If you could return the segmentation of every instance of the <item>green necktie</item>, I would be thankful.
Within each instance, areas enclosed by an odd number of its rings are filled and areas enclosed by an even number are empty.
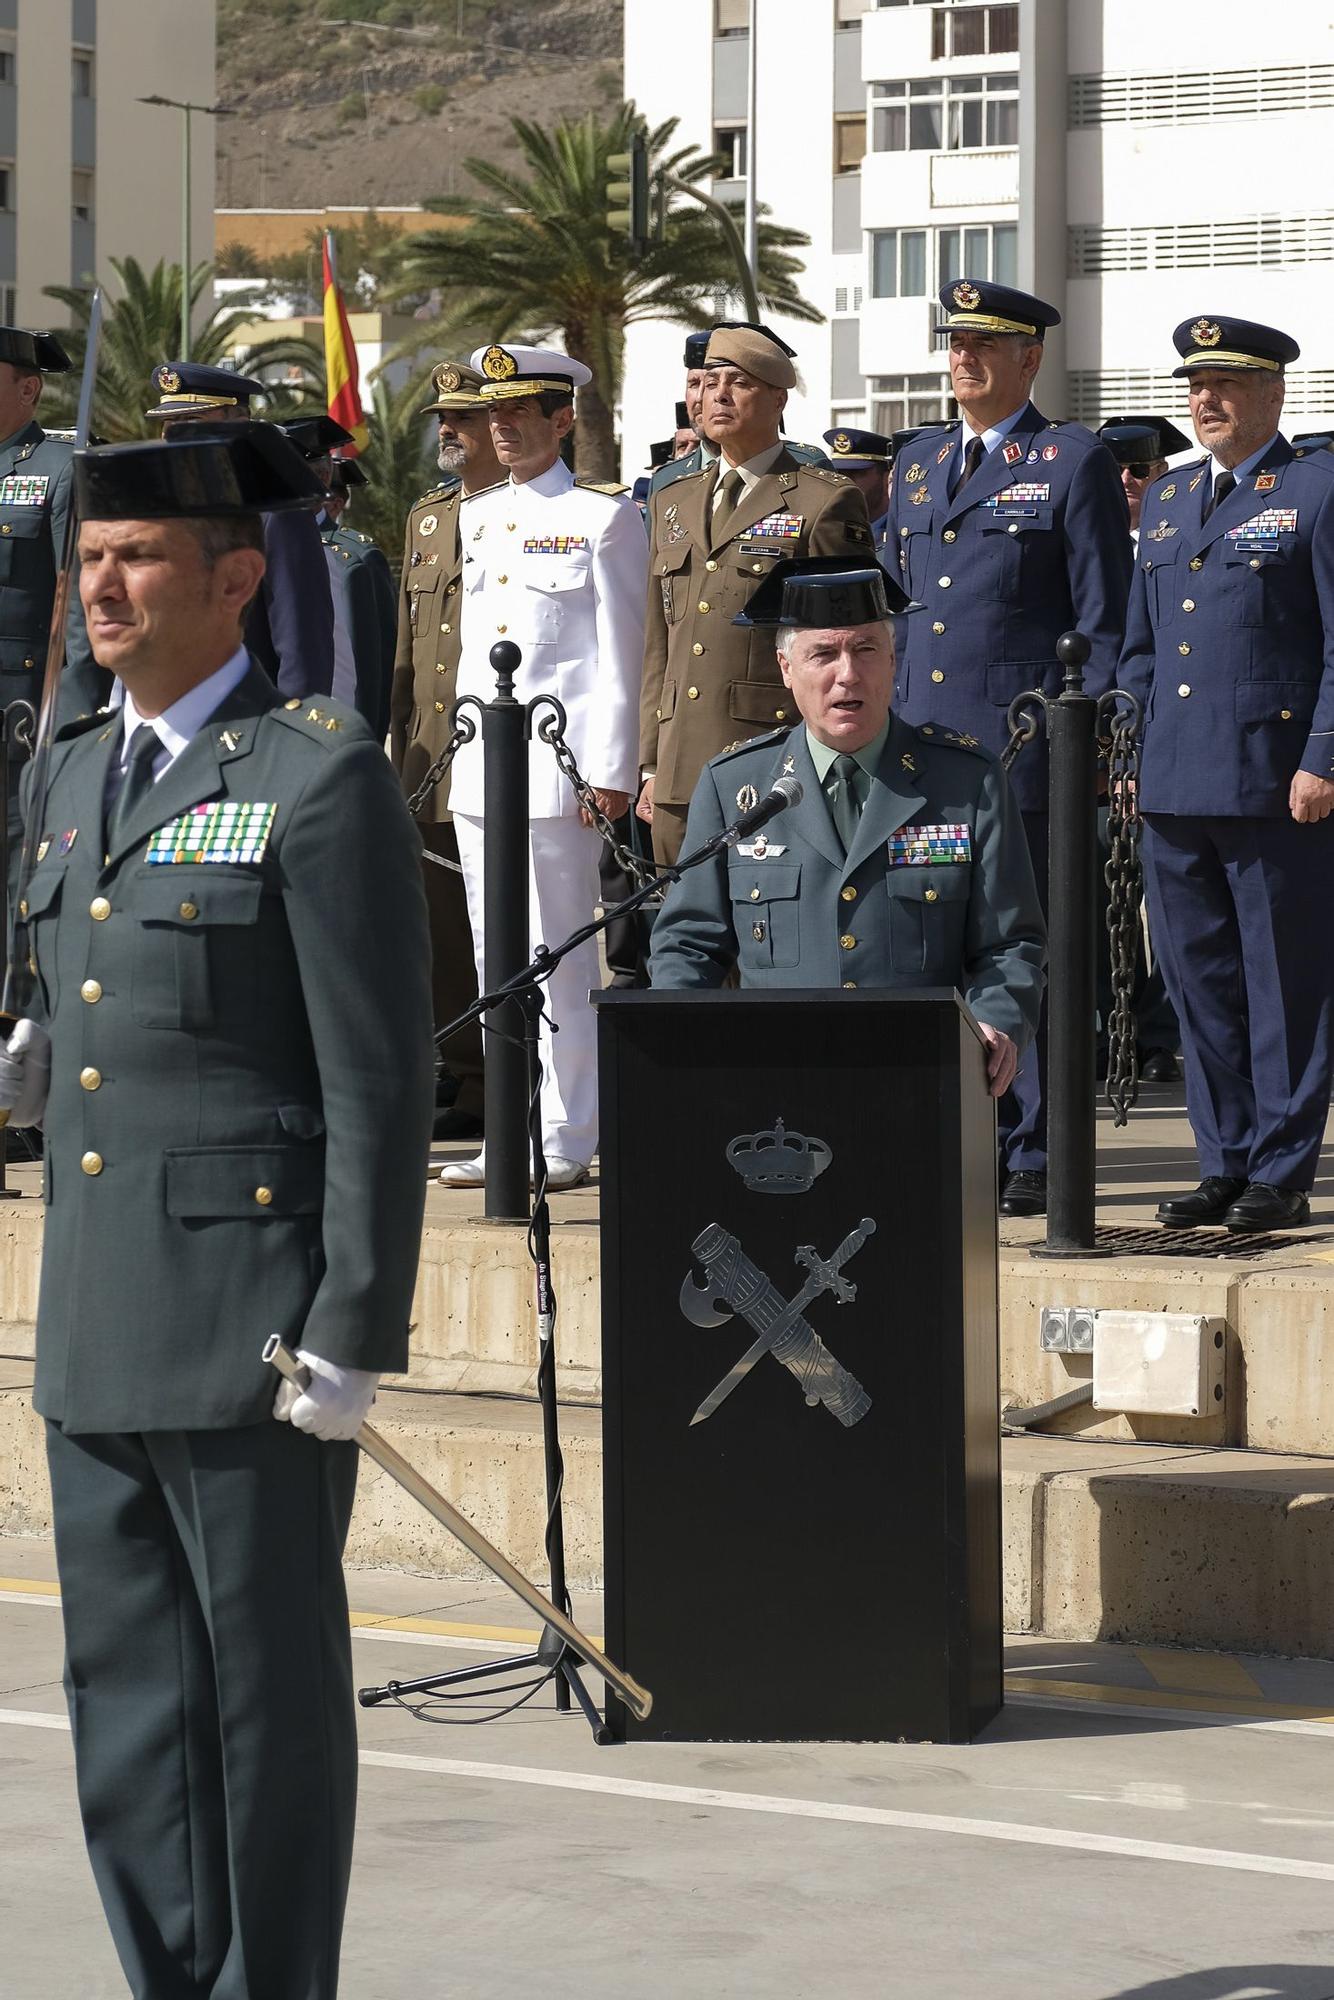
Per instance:
[[[107,850],[112,850],[116,846],[122,830],[142,800],[152,788],[154,759],[165,746],[150,723],[140,723],[131,745],[128,762],[120,788],[114,799],[107,819]]]
[[[863,773],[856,757],[841,753],[834,760],[827,778],[825,787],[834,823],[846,853],[850,851],[854,841],[863,803]]]
[[[722,476],[718,485],[718,499],[712,515],[711,528],[711,539],[716,547],[722,539],[728,522],[739,504],[744,484],[740,471],[731,467]]]

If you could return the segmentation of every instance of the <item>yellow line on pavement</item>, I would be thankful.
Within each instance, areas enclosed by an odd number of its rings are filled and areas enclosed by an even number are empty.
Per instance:
[[[1019,1674],[1005,1675],[1004,1684],[1006,1693],[1050,1700],[1113,1704],[1162,1712],[1192,1712],[1231,1717],[1237,1719],[1311,1721],[1334,1725],[1334,1708],[1304,1706],[1199,1693],[1156,1690],[1080,1681],[1061,1682]]]
[[[57,1585],[49,1581],[20,1578],[8,1578],[0,1577],[0,1590],[9,1593],[58,1598],[60,1593]]]
[[[1239,1697],[1246,1700],[1264,1700],[1264,1691],[1238,1659],[1227,1655],[1184,1652],[1155,1648],[1136,1648],[1135,1655],[1159,1687],[1172,1690],[1206,1693],[1223,1697]]]

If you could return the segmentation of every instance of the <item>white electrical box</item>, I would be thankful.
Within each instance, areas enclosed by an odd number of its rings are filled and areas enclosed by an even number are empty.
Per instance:
[[[1224,1320],[1183,1313],[1098,1310],[1094,1313],[1093,1372],[1093,1405],[1096,1410],[1195,1417],[1218,1414],[1224,1407],[1226,1343]]]

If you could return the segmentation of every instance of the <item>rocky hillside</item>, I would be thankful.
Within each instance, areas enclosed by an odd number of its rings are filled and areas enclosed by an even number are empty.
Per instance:
[[[217,122],[219,207],[308,207],[354,205],[405,205],[471,188],[461,162],[469,155],[501,162],[509,155],[511,117],[544,121],[612,106],[622,95],[622,0],[349,0],[218,0],[218,96],[238,114]]]

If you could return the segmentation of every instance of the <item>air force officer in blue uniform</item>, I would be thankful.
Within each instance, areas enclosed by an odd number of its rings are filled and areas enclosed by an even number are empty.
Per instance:
[[[1119,680],[1141,700],[1145,715],[1139,798],[1152,933],[1182,1029],[1188,1106],[1203,1178],[1196,1192],[1162,1203],[1159,1219],[1179,1227],[1221,1221],[1234,1231],[1305,1224],[1330,1099],[1334,989],[1334,926],[1329,922],[1334,840],[1334,457],[1297,450],[1279,432],[1286,366],[1298,357],[1298,344],[1279,330],[1206,314],[1181,324],[1173,335],[1204,459],[1175,468],[1146,492]]]
[[[1077,627],[1092,643],[1084,684],[1096,696],[1114,682],[1132,569],[1127,509],[1114,460],[1088,429],[1044,417],[1030,399],[1047,329],[1061,322],[1057,309],[1028,294],[962,277],[939,293],[954,393],[963,414],[962,424],[919,434],[895,461],[886,533],[887,550],[896,548],[902,584],[919,607],[907,621],[907,647],[899,672],[895,712],[910,726],[942,718],[995,753],[1006,747],[1008,704],[1026,689],[1060,692],[1055,646],[1062,633]],[[1042,1035],[1000,1109],[1004,1213],[1039,1214],[1046,1205],[1046,1139],[1043,1097],[1044,1039]],[[1040,737],[1017,758],[1011,780],[1024,820],[1044,905],[1047,875],[1047,753]]]

